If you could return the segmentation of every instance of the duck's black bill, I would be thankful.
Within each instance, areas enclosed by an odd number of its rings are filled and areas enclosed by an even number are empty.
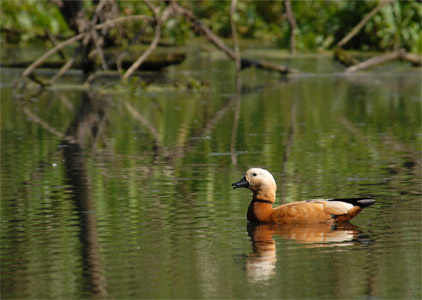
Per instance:
[[[247,182],[246,177],[244,177],[239,181],[237,182],[232,184],[233,188],[234,189],[243,187],[246,188],[249,186],[248,180]]]

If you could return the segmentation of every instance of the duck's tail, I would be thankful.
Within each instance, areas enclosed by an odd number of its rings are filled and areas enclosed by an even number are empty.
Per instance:
[[[336,223],[337,222],[346,222],[350,220],[360,213],[360,212],[363,208],[368,207],[372,205],[376,202],[374,199],[370,198],[346,198],[344,199],[331,199],[328,201],[336,201],[348,203],[353,205],[353,207],[347,211],[347,214],[343,215],[335,216]]]

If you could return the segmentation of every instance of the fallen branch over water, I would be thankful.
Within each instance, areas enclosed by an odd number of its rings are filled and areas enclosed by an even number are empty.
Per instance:
[[[421,57],[417,55],[409,53],[402,49],[396,51],[390,52],[377,56],[371,58],[363,62],[359,62],[345,51],[342,47],[352,39],[383,7],[394,2],[394,0],[383,0],[367,14],[346,36],[337,43],[337,47],[335,50],[334,57],[339,61],[349,67],[344,71],[347,73],[355,72],[359,70],[369,69],[381,64],[397,59],[410,62],[413,64],[411,65],[420,66],[421,64]]]
[[[387,53],[377,56],[373,57],[365,61],[352,66],[347,68],[345,72],[349,73],[372,68],[378,65],[397,59],[407,61],[412,63],[412,64],[420,66],[421,64],[421,59],[419,56],[409,53],[408,53],[403,50],[400,50],[392,52]]]

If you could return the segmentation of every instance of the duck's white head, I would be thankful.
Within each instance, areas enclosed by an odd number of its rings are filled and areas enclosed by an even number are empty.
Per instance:
[[[247,171],[245,175],[241,180],[237,182],[232,184],[233,188],[237,188],[244,187],[250,189],[254,194],[254,199],[264,200],[268,200],[274,203],[275,199],[275,195],[277,187],[274,179],[271,173],[265,169],[259,168],[252,168]]]

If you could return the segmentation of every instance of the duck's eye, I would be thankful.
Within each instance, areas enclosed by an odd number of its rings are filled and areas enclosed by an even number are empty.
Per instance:
[[[255,173],[251,174],[254,176],[257,176],[257,174]]]

